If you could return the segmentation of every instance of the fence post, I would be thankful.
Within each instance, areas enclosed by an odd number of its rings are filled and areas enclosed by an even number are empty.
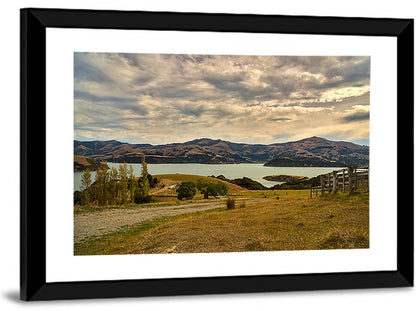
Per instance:
[[[354,190],[357,191],[358,187],[358,178],[357,169],[356,166],[354,170],[355,174],[355,185]]]
[[[349,195],[351,195],[353,191],[352,188],[352,181],[351,166],[348,166],[348,177],[349,191]]]
[[[337,171],[333,171],[332,175],[333,177],[333,193],[336,194],[337,190],[337,186],[338,180]]]
[[[323,175],[320,175],[320,179],[321,191],[321,195],[324,194],[324,188]]]
[[[328,184],[328,193],[331,193],[331,180],[330,173],[327,174]]]
[[[345,170],[344,168],[342,172],[343,174],[343,185],[342,192],[345,193]]]

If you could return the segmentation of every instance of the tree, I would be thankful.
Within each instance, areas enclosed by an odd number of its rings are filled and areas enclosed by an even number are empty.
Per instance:
[[[117,169],[118,168],[112,167],[109,173],[109,185],[108,189],[109,195],[108,194],[109,200],[109,202],[112,204],[116,204],[118,200],[119,194],[119,187],[118,183],[119,177]]]
[[[197,187],[200,192],[204,195],[204,199],[208,199],[208,193],[207,189],[208,187],[208,183],[205,182],[201,179],[200,178],[197,182]]]
[[[196,193],[196,185],[194,182],[190,181],[186,182],[182,182],[178,189],[176,191],[178,194],[178,199],[181,200],[182,198],[191,199]]]
[[[147,179],[148,177],[148,172],[147,163],[145,161],[145,156],[144,154],[142,158],[141,165],[142,165],[141,176],[143,179]]]
[[[226,195],[228,192],[228,188],[226,184],[220,182],[216,183],[209,183],[205,182],[201,179],[199,179],[197,185],[197,187],[204,196],[204,199],[208,199],[209,196],[213,196],[215,197],[219,195]]]
[[[96,171],[96,175],[95,186],[97,189],[97,194],[98,204],[101,205],[105,205],[106,203],[106,182],[108,177],[107,170],[101,167]]]
[[[228,192],[228,188],[226,184],[218,182],[219,183],[209,183],[207,189],[208,195],[210,195],[216,197],[219,195],[226,195]]]
[[[128,188],[128,182],[127,169],[127,165],[124,161],[123,166],[121,163],[119,166],[119,174],[121,193],[121,200],[120,204],[125,204],[127,200]]]
[[[149,192],[150,188],[150,186],[148,178],[148,173],[147,164],[145,161],[145,157],[143,154],[142,161],[142,167],[140,184],[141,190],[144,196],[147,196]]]
[[[138,187],[135,192],[134,199],[135,203],[145,203],[146,200],[147,202],[148,195],[150,188],[148,177],[147,163],[145,161],[145,156],[143,156],[142,161],[142,167],[141,176],[138,180]]]
[[[91,175],[90,171],[88,169],[82,174],[81,179],[81,190],[85,190],[89,188],[90,187],[92,182]]]
[[[92,183],[92,180],[90,171],[88,169],[82,174],[81,179],[81,190],[84,192],[85,196],[85,200],[87,204],[91,201],[90,200],[89,189]]]
[[[153,178],[153,176],[152,175],[148,173],[148,179],[150,188],[153,188],[157,181],[157,178]]]
[[[74,194],[74,205],[84,205],[85,203],[85,197],[83,193],[84,192],[79,191],[75,191]]]
[[[130,198],[132,202],[134,199],[135,189],[136,191],[136,185],[134,173],[134,169],[132,165],[130,163],[128,171],[128,186],[130,190]]]

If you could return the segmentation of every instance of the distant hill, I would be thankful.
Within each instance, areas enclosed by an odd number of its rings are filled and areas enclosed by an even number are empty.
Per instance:
[[[350,142],[338,141],[332,141],[318,137],[309,138],[293,142],[286,143],[286,149],[264,165],[267,166],[291,166],[332,167],[338,167],[350,165],[365,165],[369,163],[369,147],[355,144]]]
[[[92,171],[96,171],[101,166],[106,164],[101,164],[97,161],[93,159],[84,156],[78,155],[74,155],[74,171],[79,172],[88,170]]]
[[[292,142],[269,144],[271,145],[237,143],[221,140],[214,140],[207,138],[198,139],[182,143],[175,143],[163,145],[137,144],[124,143],[115,140],[105,141],[74,141],[74,154],[89,157],[98,161],[137,163],[141,163],[141,159],[145,154],[147,163],[191,163],[214,164],[253,163],[264,163],[268,166],[331,166],[364,165],[369,163],[369,147],[341,141],[332,141],[317,137],[313,137]]]

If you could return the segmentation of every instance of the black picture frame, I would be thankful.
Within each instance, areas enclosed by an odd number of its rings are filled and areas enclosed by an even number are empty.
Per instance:
[[[354,18],[336,17],[285,16],[157,12],[77,10],[26,8],[21,10],[21,198],[21,260],[20,299],[25,300],[38,300],[183,295],[268,292],[278,291],[397,287],[413,286],[413,229],[413,184],[413,147],[414,23],[413,19]],[[46,98],[46,28],[127,29],[197,31],[336,35],[385,36],[397,38],[397,107],[398,111],[397,184],[397,270],[360,272],[216,277],[134,280],[62,282],[46,283]]]

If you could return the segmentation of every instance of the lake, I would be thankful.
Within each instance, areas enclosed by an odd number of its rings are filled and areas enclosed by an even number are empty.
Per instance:
[[[276,184],[281,184],[282,182],[267,181],[263,179],[264,176],[281,174],[292,175],[306,176],[310,178],[340,169],[335,167],[267,167],[260,163],[252,164],[245,163],[243,164],[207,164],[187,163],[185,164],[148,164],[148,171],[151,175],[166,174],[189,174],[205,176],[217,175],[224,175],[226,178],[231,179],[247,177],[260,183],[267,187],[270,187]],[[80,190],[82,172],[74,172],[74,191]],[[141,172],[141,164],[132,164],[135,176],[140,176]],[[108,163],[109,167],[119,167],[120,163]],[[95,172],[91,172],[93,181],[95,179]]]

